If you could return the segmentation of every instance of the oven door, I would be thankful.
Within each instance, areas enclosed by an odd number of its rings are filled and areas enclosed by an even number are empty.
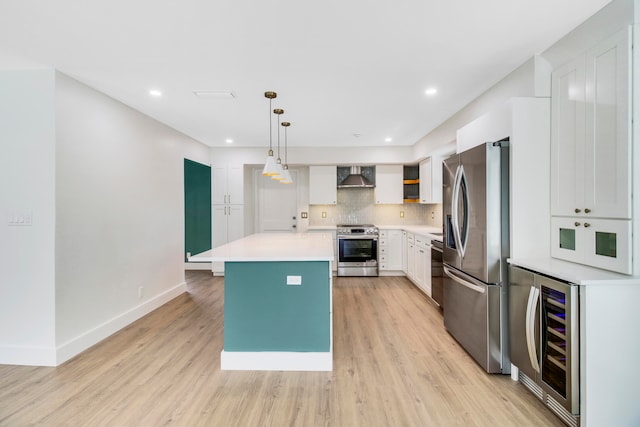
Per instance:
[[[338,236],[338,276],[378,276],[378,238],[369,236]]]

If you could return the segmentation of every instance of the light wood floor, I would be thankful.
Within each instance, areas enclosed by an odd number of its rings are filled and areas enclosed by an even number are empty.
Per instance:
[[[335,278],[334,283],[334,372],[258,372],[220,371],[220,354],[223,344],[223,281],[207,272],[196,271],[187,273],[188,292],[57,368],[0,366],[0,426],[44,425],[121,426],[490,426],[562,426],[561,422],[522,386],[506,376],[485,374],[444,329],[442,317],[433,303],[403,278]]]

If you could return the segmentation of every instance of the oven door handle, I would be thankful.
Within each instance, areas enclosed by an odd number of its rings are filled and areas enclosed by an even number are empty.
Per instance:
[[[340,240],[372,240],[377,241],[378,237],[367,236],[363,235],[362,236],[356,235],[350,235],[348,236],[338,236],[336,237]]]

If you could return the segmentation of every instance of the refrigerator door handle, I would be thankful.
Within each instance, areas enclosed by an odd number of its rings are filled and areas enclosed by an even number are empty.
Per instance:
[[[462,173],[462,167],[463,166],[459,165],[456,170],[453,186],[452,199],[451,204],[452,228],[454,241],[459,258],[464,258],[464,253],[461,240],[459,223],[458,218],[459,213],[458,210],[458,205],[460,193],[460,188]]]
[[[445,265],[444,264],[443,270],[446,275],[457,283],[466,287],[476,292],[481,293],[485,293],[486,290],[484,286],[477,285],[459,276]]]
[[[531,286],[527,306],[525,324],[525,330],[527,347],[528,353],[532,368],[538,373],[540,373],[540,368],[537,357],[535,338],[535,317],[538,305],[539,296],[540,290],[534,286]]]
[[[462,256],[465,254],[468,241],[469,219],[469,206],[468,208],[469,198],[468,187],[466,183],[466,174],[463,165],[460,165],[460,175],[459,186],[463,193],[464,211],[463,224],[463,228],[458,230],[461,250]],[[464,230],[464,235],[462,234],[462,230]]]

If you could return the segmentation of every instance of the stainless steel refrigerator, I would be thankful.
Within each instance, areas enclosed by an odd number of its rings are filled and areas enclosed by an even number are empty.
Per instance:
[[[488,373],[510,373],[507,324],[508,288],[506,259],[509,255],[509,143],[506,137],[501,141],[486,143],[450,157],[443,162],[443,207],[444,229],[443,261],[444,277],[444,298],[446,305],[444,312],[444,323],[447,330]]]

